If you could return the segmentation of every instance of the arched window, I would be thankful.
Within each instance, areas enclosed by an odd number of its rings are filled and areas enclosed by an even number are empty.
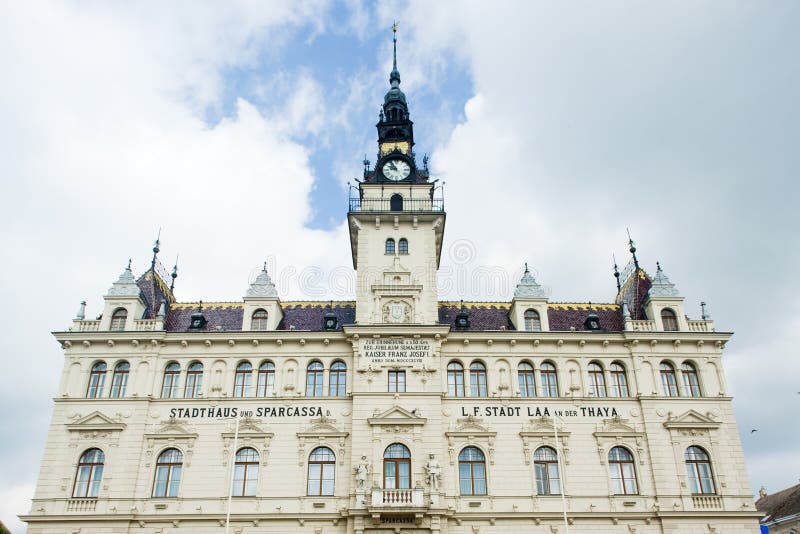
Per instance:
[[[81,456],[78,463],[72,496],[78,498],[84,498],[88,497],[93,498],[98,496],[103,473],[105,457],[103,452],[100,449],[92,448],[85,451]]]
[[[110,396],[112,398],[117,398],[124,397],[125,395],[130,369],[130,363],[122,361],[116,364],[113,375]]]
[[[476,361],[470,365],[470,389],[472,397],[488,397],[487,388],[487,379],[486,368],[484,364]]]
[[[448,395],[458,397],[465,397],[464,380],[464,369],[461,363],[453,361],[449,363],[447,367],[448,389]]]
[[[384,489],[410,489],[411,457],[409,449],[403,444],[395,443],[386,448],[384,455]]]
[[[252,372],[253,368],[250,362],[245,361],[238,364],[235,373],[234,397],[246,397],[250,396],[250,391],[252,379]]]
[[[460,453],[458,457],[459,463],[459,471],[460,495],[486,495],[486,478],[485,457],[482,451],[475,447],[466,447]]]
[[[606,397],[607,395],[605,384],[605,379],[602,367],[596,362],[591,362],[588,367],[589,379],[589,396],[594,397]]]
[[[164,372],[162,390],[162,398],[177,398],[178,388],[180,373],[180,365],[176,362],[169,362],[165,368]]]
[[[681,371],[683,379],[684,391],[691,397],[700,397],[701,394],[697,370],[691,362],[684,362],[681,367]]]
[[[709,455],[702,448],[695,446],[690,446],[686,451],[684,455],[687,475],[689,482],[692,494],[715,494],[715,488]]]
[[[258,475],[259,465],[259,454],[254,448],[246,447],[241,449],[236,453],[235,460],[233,488],[233,496],[255,496],[257,492]]]
[[[674,311],[668,308],[661,309],[661,317],[664,331],[679,331],[677,317]]]
[[[608,456],[608,461],[609,471],[613,494],[637,494],[638,492],[633,455],[624,447],[618,446],[611,449]]]
[[[102,396],[103,389],[107,370],[107,366],[106,363],[101,361],[94,364],[91,370],[89,380],[86,397],[89,398],[98,398]]]
[[[313,450],[309,458],[307,494],[311,496],[334,495],[335,470],[335,456],[331,449],[324,447],[319,447]]]
[[[553,448],[546,446],[538,448],[534,454],[534,463],[538,495],[554,495],[561,494],[561,489],[559,467],[557,453]]]
[[[340,361],[335,361],[331,367],[329,377],[329,396],[336,397],[344,397],[346,394],[346,375],[347,375],[345,362]]]
[[[518,378],[520,394],[523,397],[534,397],[536,396],[534,368],[529,362],[521,362],[518,366]]]
[[[617,362],[613,362],[610,367],[609,370],[611,384],[611,396],[616,397],[628,397],[629,395],[626,372],[624,366]]]
[[[123,308],[117,308],[113,313],[111,318],[110,327],[110,331],[124,331],[127,318],[127,309]]]
[[[527,309],[524,314],[524,322],[526,331],[541,331],[541,322],[539,313],[533,309]]]
[[[409,252],[408,242],[406,238],[401,238],[398,243],[398,253],[401,254],[408,254]]]
[[[178,449],[170,448],[162,452],[158,457],[156,467],[156,474],[153,489],[153,497],[177,497],[182,471],[183,454]]]
[[[558,388],[558,383],[556,369],[555,365],[549,362],[543,362],[540,368],[540,374],[542,386],[542,397],[559,397]]]
[[[386,240],[385,245],[385,253],[388,254],[394,254],[395,252],[395,240],[391,238],[390,238]]]
[[[323,383],[324,377],[323,373],[324,369],[322,364],[318,361],[309,362],[307,369],[307,379],[306,396],[323,396]]]
[[[251,330],[256,331],[266,331],[268,328],[268,314],[266,310],[262,309],[258,309],[253,313],[251,323]]]
[[[203,364],[199,362],[195,361],[188,366],[187,371],[184,395],[185,398],[196,398],[201,396],[203,377]]]
[[[403,197],[399,194],[393,194],[390,198],[390,211],[403,211]]]
[[[275,377],[275,365],[270,361],[265,361],[260,364],[258,372],[257,391],[257,397],[263,397],[274,395]]]
[[[669,362],[662,362],[660,365],[660,371],[663,393],[666,396],[671,397],[675,397],[679,396],[674,367]]]

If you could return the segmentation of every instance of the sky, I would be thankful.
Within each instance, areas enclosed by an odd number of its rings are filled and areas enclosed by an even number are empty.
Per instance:
[[[0,2],[0,251],[1,324],[5,325],[0,380],[0,474],[0,519],[16,533],[25,529],[15,516],[27,512],[37,475],[64,354],[49,332],[66,329],[85,298],[88,317],[102,312],[102,297],[130,259],[137,276],[149,265],[152,243],[161,229],[161,262],[170,267],[179,254],[176,293],[180,301],[238,301],[265,260],[283,299],[352,298],[354,279],[345,219],[349,184],[362,174],[364,158],[375,161],[377,115],[391,68],[391,23],[399,20],[398,65],[414,122],[417,158],[429,153],[432,173],[443,185],[448,219],[439,281],[442,299],[509,300],[526,260],[555,301],[613,301],[612,253],[621,265],[628,261],[626,228],[637,242],[639,261],[652,273],[658,260],[686,299],[687,314],[697,319],[704,300],[719,330],[736,332],[722,355],[754,492],[763,484],[771,492],[797,483],[800,472],[800,428],[794,416],[800,407],[800,276],[800,250],[794,229],[799,195],[800,85],[800,4],[791,0],[755,1],[389,2],[336,1],[104,2]]]

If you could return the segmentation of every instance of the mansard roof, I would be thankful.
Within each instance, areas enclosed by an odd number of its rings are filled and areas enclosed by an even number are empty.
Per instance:
[[[342,326],[355,324],[356,306],[354,301],[334,301],[331,308],[331,301],[286,301],[281,303],[283,318],[277,330],[322,331],[323,317],[330,309],[337,317],[337,329],[341,330]],[[549,331],[583,331],[587,314],[593,312],[599,316],[602,328],[607,331],[622,331],[624,326],[620,306],[616,304],[576,303],[548,303]],[[490,331],[515,330],[509,318],[510,302],[463,302],[464,309],[469,315],[470,325],[467,331]],[[201,307],[208,324],[200,331],[237,331],[242,330],[244,307],[242,302],[204,302]],[[166,331],[179,332],[189,331],[191,315],[199,310],[199,303],[171,303],[166,323]],[[455,319],[463,304],[453,301],[440,301],[439,306],[439,323],[455,329]]]

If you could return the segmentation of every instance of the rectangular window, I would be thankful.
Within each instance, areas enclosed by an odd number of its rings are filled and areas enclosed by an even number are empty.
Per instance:
[[[406,393],[406,371],[388,371],[388,392],[395,393]]]

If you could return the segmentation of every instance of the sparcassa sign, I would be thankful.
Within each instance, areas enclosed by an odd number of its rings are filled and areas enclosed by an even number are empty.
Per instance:
[[[375,367],[386,366],[404,366],[421,367],[431,365],[433,354],[433,346],[430,340],[415,338],[369,338],[362,341],[361,355],[366,365]]]

